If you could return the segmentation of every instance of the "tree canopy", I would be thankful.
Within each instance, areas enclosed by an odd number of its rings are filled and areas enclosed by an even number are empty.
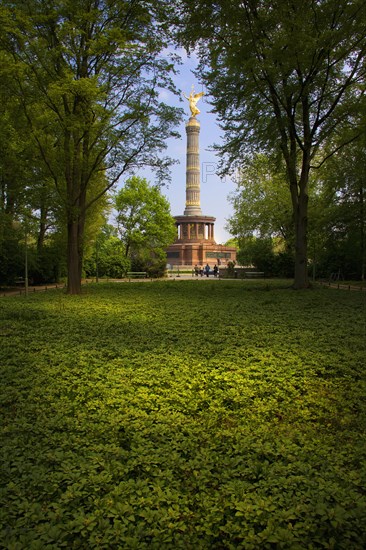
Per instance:
[[[116,218],[120,237],[125,247],[125,255],[133,260],[145,258],[148,264],[154,258],[162,259],[165,268],[166,260],[165,249],[173,242],[176,235],[176,229],[174,219],[171,215],[169,202],[161,193],[159,187],[150,185],[145,178],[133,177],[127,180],[124,186],[115,196],[115,206],[117,213]]]
[[[233,207],[233,213],[228,222],[228,228],[232,234],[239,237],[248,236],[256,233],[263,237],[279,236],[285,240],[288,246],[293,245],[293,240],[291,208],[291,200],[286,188],[286,180],[285,171],[270,158],[262,154],[258,154],[254,158],[250,158],[247,163],[243,163],[242,168],[238,171],[237,190],[228,197]]]
[[[291,198],[295,240],[295,288],[308,287],[307,271],[308,189],[309,173],[312,168],[321,164],[338,149],[355,139],[363,132],[358,119],[365,101],[363,91],[365,73],[366,29],[366,6],[363,0],[336,0],[305,2],[298,0],[277,0],[269,3],[258,0],[243,0],[223,1],[199,0],[193,4],[188,0],[178,0],[176,23],[180,40],[188,48],[196,48],[200,59],[199,75],[206,87],[224,132],[224,144],[217,149],[221,154],[223,171],[230,170],[247,152],[266,151],[272,153],[279,147],[285,163],[287,180]],[[332,138],[337,145],[323,156],[325,142],[330,145]]]
[[[22,107],[34,141],[37,145],[43,163],[58,192],[60,204],[64,211],[68,237],[68,289],[70,293],[79,293],[84,247],[84,233],[86,213],[90,206],[115,184],[123,174],[147,164],[157,170],[161,178],[165,177],[170,161],[161,154],[166,144],[166,138],[174,134],[173,128],[179,118],[179,111],[164,104],[159,98],[159,89],[174,89],[170,76],[173,69],[173,63],[161,53],[166,45],[166,36],[161,27],[163,4],[152,0],[141,1],[67,0],[46,3],[39,0],[4,1],[0,12],[1,24],[1,47],[13,75],[13,93]]]
[[[156,170],[158,182],[166,181],[170,162],[164,152],[167,137],[176,135],[174,128],[181,111],[163,104],[161,90],[175,90],[171,78],[175,71],[174,61],[165,47],[173,40],[196,52],[200,60],[198,72],[224,133],[224,143],[216,148],[221,158],[220,170],[225,173],[240,168],[241,188],[233,199],[234,214],[229,223],[234,234],[282,235],[295,251],[294,287],[308,287],[309,260],[324,267],[328,263],[335,266],[342,255],[351,272],[365,274],[365,182],[363,175],[366,104],[365,93],[366,4],[361,0],[315,0],[307,4],[296,0],[277,0],[266,3],[260,0],[198,0],[194,4],[188,0],[159,1],[155,0],[66,0],[46,2],[42,0],[2,0],[0,8],[0,182],[0,281],[12,281],[19,273],[23,260],[26,234],[28,247],[33,247],[29,259],[36,279],[51,278],[67,264],[68,293],[79,293],[84,258],[90,256],[95,236],[105,221],[107,193],[113,186],[146,165]]]

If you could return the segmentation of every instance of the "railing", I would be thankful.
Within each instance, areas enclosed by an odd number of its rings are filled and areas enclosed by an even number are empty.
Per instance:
[[[361,291],[365,290],[366,292],[366,286],[361,285],[363,284],[358,285],[347,283],[343,283],[343,284],[338,282],[324,281],[319,280],[315,282],[319,284],[322,286],[326,286],[330,288],[334,288],[338,289],[354,291]]]
[[[38,292],[46,291],[52,289],[61,289],[66,288],[66,284],[62,283],[54,284],[56,283],[51,283],[47,285],[33,286],[28,287],[28,290],[25,286],[25,283],[19,281],[19,288],[11,288],[4,290],[0,290],[0,296],[8,296],[25,295]],[[14,283],[17,285],[17,282]]]

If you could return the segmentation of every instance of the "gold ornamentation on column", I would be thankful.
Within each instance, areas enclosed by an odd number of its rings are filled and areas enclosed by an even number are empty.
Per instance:
[[[195,94],[194,91],[194,87],[192,84],[192,88],[189,96],[188,96],[183,92],[184,97],[189,101],[189,106],[191,111],[192,117],[194,117],[200,113],[199,109],[195,106],[199,100],[204,94],[203,92]]]

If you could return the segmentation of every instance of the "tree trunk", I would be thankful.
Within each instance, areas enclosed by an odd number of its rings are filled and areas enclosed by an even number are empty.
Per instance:
[[[82,256],[82,247],[80,231],[79,232],[80,225],[77,219],[68,222],[68,235],[67,258],[68,281],[67,286],[67,293],[73,295],[81,293]]]
[[[363,180],[361,180],[359,195],[360,211],[360,248],[361,264],[360,268],[361,274],[361,280],[364,281],[365,279],[366,262],[365,253],[365,218],[364,195],[364,189]]]
[[[47,213],[43,207],[41,207],[41,214],[40,218],[38,235],[37,242],[37,254],[39,255],[43,252],[44,243],[47,227],[46,223]]]
[[[296,225],[295,260],[294,289],[305,289],[309,287],[307,257],[307,218],[299,212],[299,216]]]
[[[297,290],[309,288],[308,270],[307,223],[308,225],[308,187],[309,167],[308,156],[304,154],[303,161],[303,167],[299,183],[296,178],[295,162],[288,171],[291,183],[290,188],[293,209],[293,213],[295,236],[295,267],[293,288]]]

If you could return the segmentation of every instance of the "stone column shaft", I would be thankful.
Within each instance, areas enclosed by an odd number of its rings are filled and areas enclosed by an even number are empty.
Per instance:
[[[200,124],[195,117],[191,117],[186,125],[187,141],[186,172],[186,207],[183,215],[203,215],[200,206],[200,170],[199,147],[199,140]]]

